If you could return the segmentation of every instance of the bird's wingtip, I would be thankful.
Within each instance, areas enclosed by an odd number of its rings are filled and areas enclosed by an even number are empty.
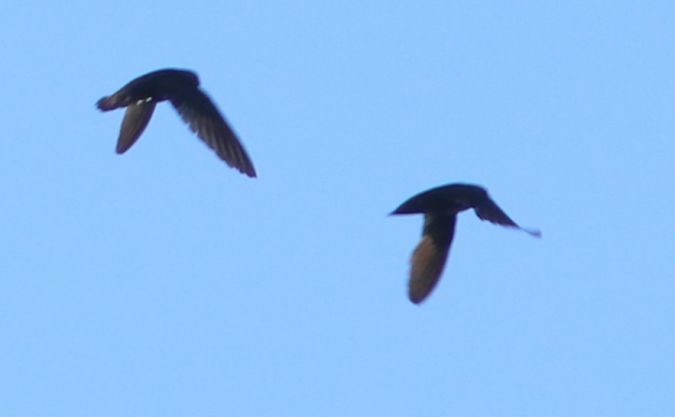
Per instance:
[[[522,228],[520,229],[532,236],[538,238],[542,238],[542,234],[541,230],[537,229]]]
[[[422,297],[421,297],[418,295],[411,293],[409,293],[409,297],[408,297],[411,303],[419,307],[426,298],[426,296]]]
[[[258,176],[256,170],[251,166],[240,170],[242,173],[250,178],[258,178]]]

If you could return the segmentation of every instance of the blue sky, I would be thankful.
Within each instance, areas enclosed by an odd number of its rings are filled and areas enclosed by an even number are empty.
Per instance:
[[[670,2],[578,1],[464,2],[243,2],[94,2],[77,0],[66,3],[24,1],[6,6],[0,16],[3,138],[0,142],[0,334],[0,416],[413,416],[675,416],[675,232],[674,161],[675,153],[675,6]],[[93,103],[138,75],[167,66],[198,71],[204,87],[237,131],[255,163],[260,178],[252,180],[227,167],[189,132],[168,104],[159,106],[145,134],[126,155],[113,152],[122,112],[99,113]],[[456,237],[442,282],[426,303],[415,307],[406,298],[407,263],[421,231],[420,216],[390,217],[386,214],[417,191],[457,181],[482,184],[517,223],[543,230],[543,240],[481,222],[470,212],[460,215]]]

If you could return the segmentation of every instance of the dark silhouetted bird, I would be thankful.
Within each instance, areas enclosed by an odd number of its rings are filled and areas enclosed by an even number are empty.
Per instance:
[[[425,214],[422,240],[414,250],[411,261],[411,268],[409,284],[409,299],[416,304],[421,303],[431,292],[437,283],[444,268],[455,231],[456,217],[459,212],[473,208],[480,220],[487,220],[493,223],[522,230],[538,238],[542,234],[537,230],[524,229],[515,223],[489,196],[486,190],[480,186],[456,183],[431,189],[414,196],[406,201],[391,213],[392,215],[409,214]]]
[[[168,100],[192,130],[230,166],[251,177],[255,177],[256,173],[253,164],[239,140],[224,118],[210,99],[199,87],[199,80],[196,74],[190,71],[174,69],[163,69],[146,74],[133,80],[110,96],[101,98],[96,104],[101,111],[109,111],[126,106],[126,111],[121,127],[116,149],[117,154],[123,154],[135,143],[146,127],[158,102]]]

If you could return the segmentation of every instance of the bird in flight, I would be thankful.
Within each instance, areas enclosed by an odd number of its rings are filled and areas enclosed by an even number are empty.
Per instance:
[[[455,231],[456,217],[459,212],[472,208],[479,218],[499,225],[518,229],[536,237],[541,237],[541,231],[522,228],[511,219],[490,197],[485,189],[476,185],[455,183],[434,188],[413,196],[393,211],[391,215],[414,214],[424,214],[423,238],[414,251],[412,257],[408,292],[409,298],[414,304],[419,304],[429,295],[436,285],[444,268]]]
[[[250,177],[256,177],[256,171],[244,148],[231,128],[209,97],[200,89],[198,76],[192,71],[173,69],[162,69],[141,76],[129,82],[112,95],[100,99],[96,106],[103,112],[126,107],[126,111],[121,127],[116,148],[117,154],[123,154],[136,142],[146,127],[158,102],[168,100],[192,130],[227,164]]]

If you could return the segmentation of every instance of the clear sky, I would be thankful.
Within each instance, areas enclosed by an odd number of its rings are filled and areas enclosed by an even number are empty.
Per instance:
[[[675,416],[675,3],[668,1],[414,1],[257,2],[249,1],[26,1],[7,3],[0,14],[2,100],[0,158],[0,417],[300,416]],[[191,68],[240,136],[260,175],[254,181],[227,167],[191,133],[168,104],[160,105],[141,140],[123,157],[113,153],[123,111],[100,113],[93,104],[136,76],[164,67]],[[542,240],[481,221],[471,212],[461,213],[450,259],[437,290],[419,307],[405,297],[409,259],[421,233],[421,216],[387,216],[398,204],[419,191],[453,181],[482,184],[516,222],[543,230]]]

